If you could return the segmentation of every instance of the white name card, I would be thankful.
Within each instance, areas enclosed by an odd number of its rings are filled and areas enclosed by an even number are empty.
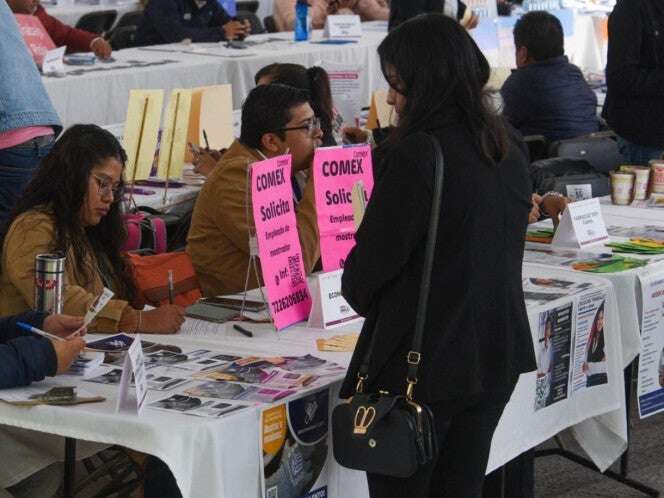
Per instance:
[[[66,49],[66,45],[58,48],[48,51],[44,57],[42,64],[42,74],[60,74],[65,72],[64,63],[64,56]]]
[[[607,241],[609,238],[604,221],[599,200],[596,198],[569,204],[563,213],[558,227],[552,241],[552,246],[556,247],[575,248],[582,248]]]
[[[323,37],[329,39],[358,39],[362,37],[362,29],[361,20],[359,15],[331,15],[326,18]]]
[[[140,415],[146,398],[148,388],[146,371],[144,364],[144,357],[140,337],[137,333],[133,342],[125,355],[119,389],[116,411]],[[135,387],[134,392],[130,392],[132,377],[133,376]]]
[[[592,198],[592,184],[583,184],[571,185],[567,184],[566,189],[567,197],[573,202],[587,200]]]
[[[313,300],[312,309],[309,317],[308,326],[314,328],[320,328],[329,329],[334,328],[354,322],[360,319],[359,315],[354,311],[343,297],[341,293],[341,277],[343,272],[342,268],[328,273],[320,273],[314,276],[314,281],[310,289]]]

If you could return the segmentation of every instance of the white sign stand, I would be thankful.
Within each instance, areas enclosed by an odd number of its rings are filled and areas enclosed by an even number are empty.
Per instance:
[[[560,223],[556,231],[552,241],[552,246],[556,247],[580,249],[596,244],[608,241],[609,238],[603,218],[600,204],[597,198],[586,200],[569,204],[561,216]]]
[[[144,359],[140,336],[137,334],[132,344],[128,350],[125,356],[120,383],[116,412],[122,412],[140,415],[146,398],[148,387],[147,380],[147,376],[144,364]],[[133,374],[135,386],[135,392],[130,394],[130,387]]]
[[[64,56],[66,49],[66,45],[58,48],[48,51],[44,57],[42,64],[42,74],[62,74],[65,72],[64,61]]]
[[[360,319],[360,318],[343,297],[341,293],[341,279],[343,271],[342,268],[334,271],[325,273],[320,273],[314,276],[313,283],[311,287],[311,293],[313,301],[311,311],[308,322],[308,327],[315,328],[331,329],[354,322]]]
[[[362,29],[361,20],[359,15],[329,15],[326,19],[323,36],[326,39],[335,39],[344,40],[349,39],[354,40],[362,37]]]

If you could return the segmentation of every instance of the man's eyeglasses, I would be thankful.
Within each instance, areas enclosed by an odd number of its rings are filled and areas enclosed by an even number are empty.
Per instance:
[[[315,117],[310,120],[308,124],[300,126],[294,127],[290,127],[282,128],[274,130],[276,132],[280,132],[302,130],[306,130],[309,137],[313,137],[316,131],[321,130],[321,121],[319,117]]]
[[[98,192],[101,197],[107,197],[112,194],[114,202],[121,200],[123,189],[122,185],[117,185],[114,187],[112,182],[107,178],[101,177],[96,175],[92,175],[97,183],[98,187]]]

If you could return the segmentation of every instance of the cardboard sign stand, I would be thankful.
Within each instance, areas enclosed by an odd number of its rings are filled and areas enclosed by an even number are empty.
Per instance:
[[[137,142],[133,165],[130,165],[132,172],[131,182],[132,188],[130,194],[129,202],[129,206],[137,207],[135,202],[134,195],[134,191],[133,187],[136,180],[137,170],[139,155],[142,143],[145,126],[146,119],[149,102],[149,97],[144,97],[143,110],[141,114],[141,118],[140,131]]]
[[[244,289],[242,293],[242,301],[240,309],[240,321],[244,320],[244,315],[245,305],[249,288],[249,281],[252,269],[257,283],[261,298],[269,317],[269,321],[275,329],[275,335],[280,336],[277,332],[273,317],[269,305],[268,301],[263,290],[262,280],[258,271],[258,260],[259,256],[257,239],[254,231],[249,227],[248,237],[250,255],[247,267]],[[246,179],[245,206],[246,219],[249,220],[250,213],[249,198],[249,194],[251,186],[251,165],[247,168]]]
[[[175,93],[176,100],[175,105],[174,118],[173,120],[169,147],[168,154],[167,167],[164,190],[163,199],[163,204],[166,205],[167,196],[169,187],[170,175],[173,158],[173,151],[175,140],[176,130],[177,130],[176,126],[178,121],[178,117],[180,100],[180,92]]]

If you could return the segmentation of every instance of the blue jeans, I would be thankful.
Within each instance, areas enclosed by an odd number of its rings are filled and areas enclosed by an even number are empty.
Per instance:
[[[647,166],[650,159],[660,159],[664,151],[664,147],[655,147],[638,145],[628,141],[618,136],[617,141],[620,153],[622,154],[628,165],[638,165]]]
[[[32,178],[39,165],[40,161],[53,147],[54,137],[50,136],[38,137],[18,145],[5,149],[0,149],[0,227],[6,222],[18,199]]]

